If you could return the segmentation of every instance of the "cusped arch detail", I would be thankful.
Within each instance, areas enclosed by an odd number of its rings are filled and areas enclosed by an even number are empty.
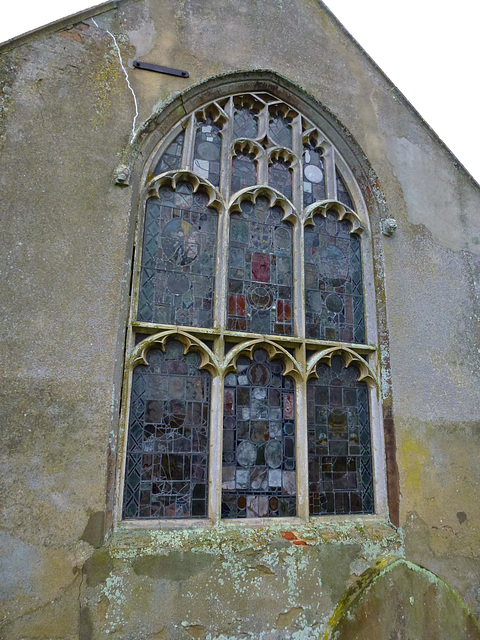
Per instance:
[[[166,186],[175,190],[180,183],[187,183],[191,185],[194,193],[199,192],[203,192],[207,195],[209,199],[206,206],[215,210],[220,214],[225,210],[225,203],[223,197],[216,187],[212,185],[209,181],[187,170],[176,170],[161,174],[150,181],[147,187],[147,197],[159,198],[159,191],[162,187]]]
[[[303,220],[305,225],[314,225],[313,218],[316,215],[322,215],[324,218],[330,210],[337,215],[339,220],[347,219],[351,224],[351,228],[350,233],[354,233],[361,234],[364,230],[364,225],[356,212],[346,205],[336,200],[329,199],[313,203],[306,208],[303,215]]]
[[[242,213],[241,207],[241,203],[246,201],[254,204],[260,196],[266,197],[269,201],[270,207],[278,206],[283,210],[284,214],[282,220],[291,222],[293,225],[299,218],[298,213],[290,200],[276,189],[266,186],[254,186],[245,188],[235,194],[231,200],[228,208],[230,213]]]
[[[378,387],[378,380],[376,374],[364,358],[363,358],[356,352],[346,346],[336,346],[324,349],[311,356],[307,362],[306,372],[307,378],[313,377],[317,377],[316,368],[318,364],[323,363],[331,367],[331,359],[336,356],[341,356],[347,368],[352,364],[359,369],[359,373],[358,382],[363,381],[372,386]]]
[[[238,359],[241,355],[245,355],[253,360],[253,353],[256,348],[264,348],[267,352],[269,359],[280,358],[283,362],[285,368],[283,374],[285,376],[289,375],[293,377],[297,377],[304,378],[301,366],[296,359],[289,351],[274,341],[261,337],[245,342],[239,343],[227,353],[223,365],[224,374],[236,371],[236,364]]]
[[[233,156],[245,153],[254,155],[254,159],[257,160],[265,154],[265,150],[257,143],[253,140],[245,138],[239,138],[234,141],[232,151]]]
[[[207,370],[213,376],[218,375],[221,369],[220,363],[215,355],[209,347],[196,337],[183,330],[177,329],[170,329],[152,335],[145,339],[136,346],[127,362],[127,368],[132,369],[139,365],[148,365],[147,353],[153,348],[158,347],[164,352],[167,340],[172,339],[179,341],[183,345],[185,354],[191,351],[198,353],[201,358],[201,362],[198,368]]]

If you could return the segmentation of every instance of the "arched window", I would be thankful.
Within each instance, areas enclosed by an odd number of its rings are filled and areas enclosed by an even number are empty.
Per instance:
[[[295,108],[265,91],[229,95],[206,104],[183,118],[157,146],[147,166],[142,213],[139,221],[125,385],[127,435],[123,506],[124,519],[249,518],[373,513],[375,504],[372,421],[378,414],[376,377],[368,357],[376,352],[376,337],[366,324],[366,310],[374,311],[374,301],[365,295],[365,284],[372,274],[368,242],[368,220],[361,193],[341,155],[319,128]]]

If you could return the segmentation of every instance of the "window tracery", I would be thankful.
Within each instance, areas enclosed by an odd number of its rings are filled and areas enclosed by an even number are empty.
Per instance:
[[[140,225],[129,341],[132,354],[127,364],[126,393],[130,395],[123,518],[244,518],[372,513],[374,508],[370,410],[376,378],[367,358],[376,348],[367,343],[360,234],[365,226],[356,210],[346,182],[336,167],[336,150],[319,129],[291,106],[266,93],[248,93],[217,99],[184,118],[153,156],[145,190],[145,212]]]

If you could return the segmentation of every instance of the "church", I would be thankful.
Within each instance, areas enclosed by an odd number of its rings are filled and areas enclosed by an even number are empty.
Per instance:
[[[2,192],[2,494],[0,637],[4,640],[480,640],[479,469],[480,364],[480,187],[419,114],[320,0],[111,0],[0,45],[0,177]]]

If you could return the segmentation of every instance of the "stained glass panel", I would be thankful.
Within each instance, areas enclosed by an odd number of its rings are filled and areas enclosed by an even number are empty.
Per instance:
[[[368,388],[364,382],[357,382],[359,371],[353,365],[345,369],[342,357],[338,356],[333,358],[331,367],[321,364],[317,366],[318,379],[309,380],[307,390],[309,481],[310,515],[361,513],[372,513],[374,505],[373,500],[373,489],[371,443],[369,420]]]
[[[305,318],[307,338],[361,343],[365,342],[365,331],[360,241],[358,235],[350,233],[350,223],[346,221],[339,221],[335,213],[328,212],[326,218],[319,215],[314,216],[314,226],[305,227]]]
[[[234,107],[234,121],[233,125],[234,131],[234,139],[239,138],[256,138],[258,134],[257,120],[254,113],[249,108]]]
[[[281,221],[283,212],[280,207],[270,207],[267,198],[258,198],[255,204],[248,202],[242,203],[242,214],[232,214],[230,226],[228,312],[227,329],[237,331],[244,331],[265,334],[291,335],[293,327],[292,309],[293,283],[292,238],[292,224]]]
[[[124,511],[124,518],[185,518],[207,517],[208,459],[209,420],[210,410],[210,374],[199,370],[200,356],[194,353],[184,355],[182,343],[171,341],[167,344],[165,353],[158,349],[153,349],[147,354],[148,364],[136,367],[133,374],[127,454]]]
[[[139,321],[206,327],[212,327],[213,316],[214,268],[216,257],[217,233],[217,214],[206,207],[207,195],[193,192],[191,185],[182,182],[175,190],[167,188],[160,189],[160,199],[150,198],[147,202],[142,255],[141,280],[138,308]]]
[[[155,168],[153,174],[155,176],[168,171],[180,169],[181,163],[181,158],[184,139],[184,132],[182,131],[168,147],[162,155]]]
[[[281,160],[269,164],[268,171],[268,176],[269,186],[278,190],[291,200],[292,198],[292,174],[287,163]]]
[[[344,204],[353,210],[353,203],[344,181],[337,169],[337,199]]]
[[[222,517],[230,518],[295,516],[296,512],[295,432],[295,393],[293,379],[283,375],[284,365],[278,360],[268,361],[266,350],[258,349],[254,353],[253,361],[245,357],[239,357],[237,364],[237,372],[227,374],[225,381],[222,480]]]
[[[220,134],[221,128],[214,124],[213,120],[208,118],[206,122],[198,122],[195,139],[194,150],[193,171],[198,175],[208,180],[215,186],[219,186],[220,178],[220,165],[222,140]]]
[[[315,149],[312,145],[304,148],[303,161],[303,201],[305,207],[317,201],[325,200],[326,196],[324,166],[321,150]]]
[[[247,187],[257,184],[257,172],[256,165],[253,154],[243,154],[243,153],[233,157],[232,164],[231,192],[233,193]]]
[[[291,149],[292,145],[292,131],[289,120],[279,115],[270,115],[269,124],[269,136],[279,145]]]

